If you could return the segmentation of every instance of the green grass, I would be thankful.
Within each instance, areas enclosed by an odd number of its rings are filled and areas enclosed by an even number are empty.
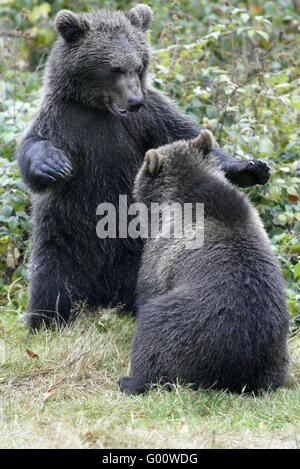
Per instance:
[[[130,345],[136,324],[134,319],[106,313],[78,319],[75,323],[60,331],[43,330],[26,341],[27,329],[18,316],[2,311],[0,326],[0,448],[7,448],[296,448],[300,446],[300,342],[297,337],[290,341],[292,360],[291,375],[285,388],[259,397],[215,391],[193,391],[186,387],[176,386],[170,392],[161,387],[152,389],[146,396],[129,397],[119,392],[116,384],[119,377],[129,372]],[[26,349],[36,354],[38,359],[28,355]]]

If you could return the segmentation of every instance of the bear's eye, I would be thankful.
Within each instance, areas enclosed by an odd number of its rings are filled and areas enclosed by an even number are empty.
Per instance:
[[[113,67],[111,70],[112,73],[115,74],[120,74],[122,73],[122,69],[119,67]]]

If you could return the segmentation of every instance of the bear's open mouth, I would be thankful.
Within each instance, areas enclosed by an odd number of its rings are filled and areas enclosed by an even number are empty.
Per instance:
[[[122,108],[118,105],[116,101],[111,100],[111,98],[107,97],[106,97],[104,102],[109,111],[116,115],[120,117],[122,117],[126,116],[128,112],[126,109]]]

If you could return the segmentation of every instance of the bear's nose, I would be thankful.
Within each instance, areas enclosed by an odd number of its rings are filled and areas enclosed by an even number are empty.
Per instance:
[[[142,98],[132,98],[131,100],[130,98],[128,102],[129,106],[129,111],[133,112],[137,112],[141,107],[144,103],[144,99]]]

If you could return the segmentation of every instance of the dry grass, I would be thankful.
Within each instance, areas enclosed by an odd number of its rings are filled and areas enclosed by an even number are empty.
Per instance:
[[[294,364],[290,381],[286,388],[262,397],[240,396],[224,392],[210,391],[194,391],[176,385],[171,393],[161,388],[153,389],[147,396],[127,397],[118,391],[116,383],[119,377],[127,373],[131,339],[135,326],[135,320],[113,314],[79,319],[72,325],[60,331],[42,331],[24,343],[27,332],[23,323],[2,313],[0,340],[0,448],[296,448],[300,446],[300,343],[298,338],[290,342]],[[26,349],[39,356],[31,356]]]

